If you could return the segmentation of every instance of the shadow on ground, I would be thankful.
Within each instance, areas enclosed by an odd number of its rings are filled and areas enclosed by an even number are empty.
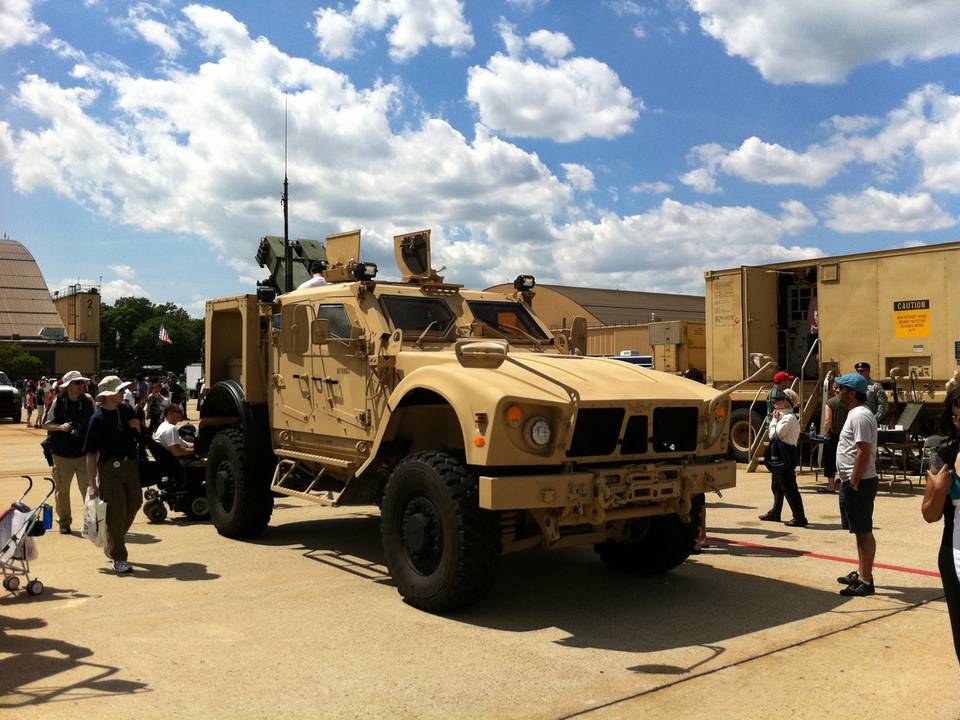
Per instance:
[[[130,561],[134,571],[127,576],[134,579],[168,579],[172,578],[179,581],[189,581],[212,580],[219,578],[219,574],[209,572],[206,565],[202,563],[188,562],[173,563],[169,565],[163,565]],[[99,569],[100,574],[115,575],[111,567],[104,567]]]
[[[564,646],[642,653],[694,646],[713,647],[729,639],[830,612],[847,601],[836,593],[689,562],[667,574],[642,578],[608,569],[588,547],[559,551],[531,551],[502,557],[500,576],[489,594],[472,607],[447,615],[453,621],[510,632],[526,632],[557,627],[569,636],[556,642]],[[376,513],[319,520],[303,521],[271,528],[253,542],[258,544],[290,547],[307,557],[375,582],[387,582]],[[636,672],[662,672],[651,667],[637,666]]]
[[[93,660],[94,653],[91,649],[59,640],[17,633],[45,628],[47,622],[39,618],[18,619],[0,615],[0,709],[24,708],[59,701],[70,701],[114,695],[150,692],[145,683],[118,678],[119,668],[98,663]]]

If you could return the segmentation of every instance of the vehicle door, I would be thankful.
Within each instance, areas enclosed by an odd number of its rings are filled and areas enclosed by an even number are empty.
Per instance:
[[[750,366],[750,354],[770,355],[776,361],[779,355],[778,348],[777,320],[778,314],[778,276],[776,271],[763,267],[742,267],[744,320],[743,325],[744,369],[748,375],[755,371]]]
[[[371,431],[369,373],[366,330],[360,313],[350,299],[325,298],[323,302],[314,305],[315,318],[329,322],[329,336],[323,344],[316,345],[313,360],[312,382],[317,399],[317,432],[344,437],[369,438]]]
[[[310,337],[310,329],[314,314],[309,301],[283,303],[280,315],[280,344],[277,351],[276,373],[274,377],[274,388],[277,401],[274,405],[281,411],[276,426],[303,430],[313,414],[314,401],[311,374],[314,350]]]

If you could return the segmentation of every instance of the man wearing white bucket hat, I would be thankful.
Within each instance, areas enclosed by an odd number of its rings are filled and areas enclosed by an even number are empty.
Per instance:
[[[88,424],[96,409],[93,399],[85,393],[85,385],[89,380],[76,370],[66,373],[60,381],[58,394],[52,401],[42,425],[50,434],[53,460],[53,474],[56,490],[56,510],[60,532],[69,535],[72,521],[70,494],[72,479],[76,475],[82,501],[86,497],[88,486],[88,475],[83,450],[84,441]]]
[[[107,554],[113,561],[114,570],[119,574],[129,573],[132,569],[128,561],[125,537],[142,503],[142,495],[139,478],[137,438],[141,427],[134,410],[122,402],[123,391],[131,384],[114,375],[101,379],[97,399],[103,403],[90,420],[84,448],[89,476],[88,496],[94,497],[98,495],[106,502]]]

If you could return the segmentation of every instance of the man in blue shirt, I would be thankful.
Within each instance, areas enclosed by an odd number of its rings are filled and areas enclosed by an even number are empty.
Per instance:
[[[140,430],[140,423],[133,409],[122,402],[123,392],[130,384],[114,375],[102,379],[97,399],[103,403],[90,420],[84,445],[89,479],[88,496],[94,497],[100,496],[106,503],[107,544],[105,551],[112,560],[115,573],[122,574],[131,572],[125,541],[125,537],[142,503],[142,496],[139,475],[137,438]]]

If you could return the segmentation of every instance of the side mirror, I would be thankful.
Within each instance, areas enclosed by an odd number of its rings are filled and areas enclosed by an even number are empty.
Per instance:
[[[365,333],[363,327],[355,323],[351,325],[350,340],[358,340],[364,337]]]
[[[330,321],[325,318],[317,318],[312,321],[311,326],[311,342],[315,345],[323,345],[328,343],[330,338]]]
[[[457,341],[455,345],[455,354],[462,367],[469,368],[495,369],[500,367],[506,359],[509,345],[506,340],[487,340],[463,339]]]

